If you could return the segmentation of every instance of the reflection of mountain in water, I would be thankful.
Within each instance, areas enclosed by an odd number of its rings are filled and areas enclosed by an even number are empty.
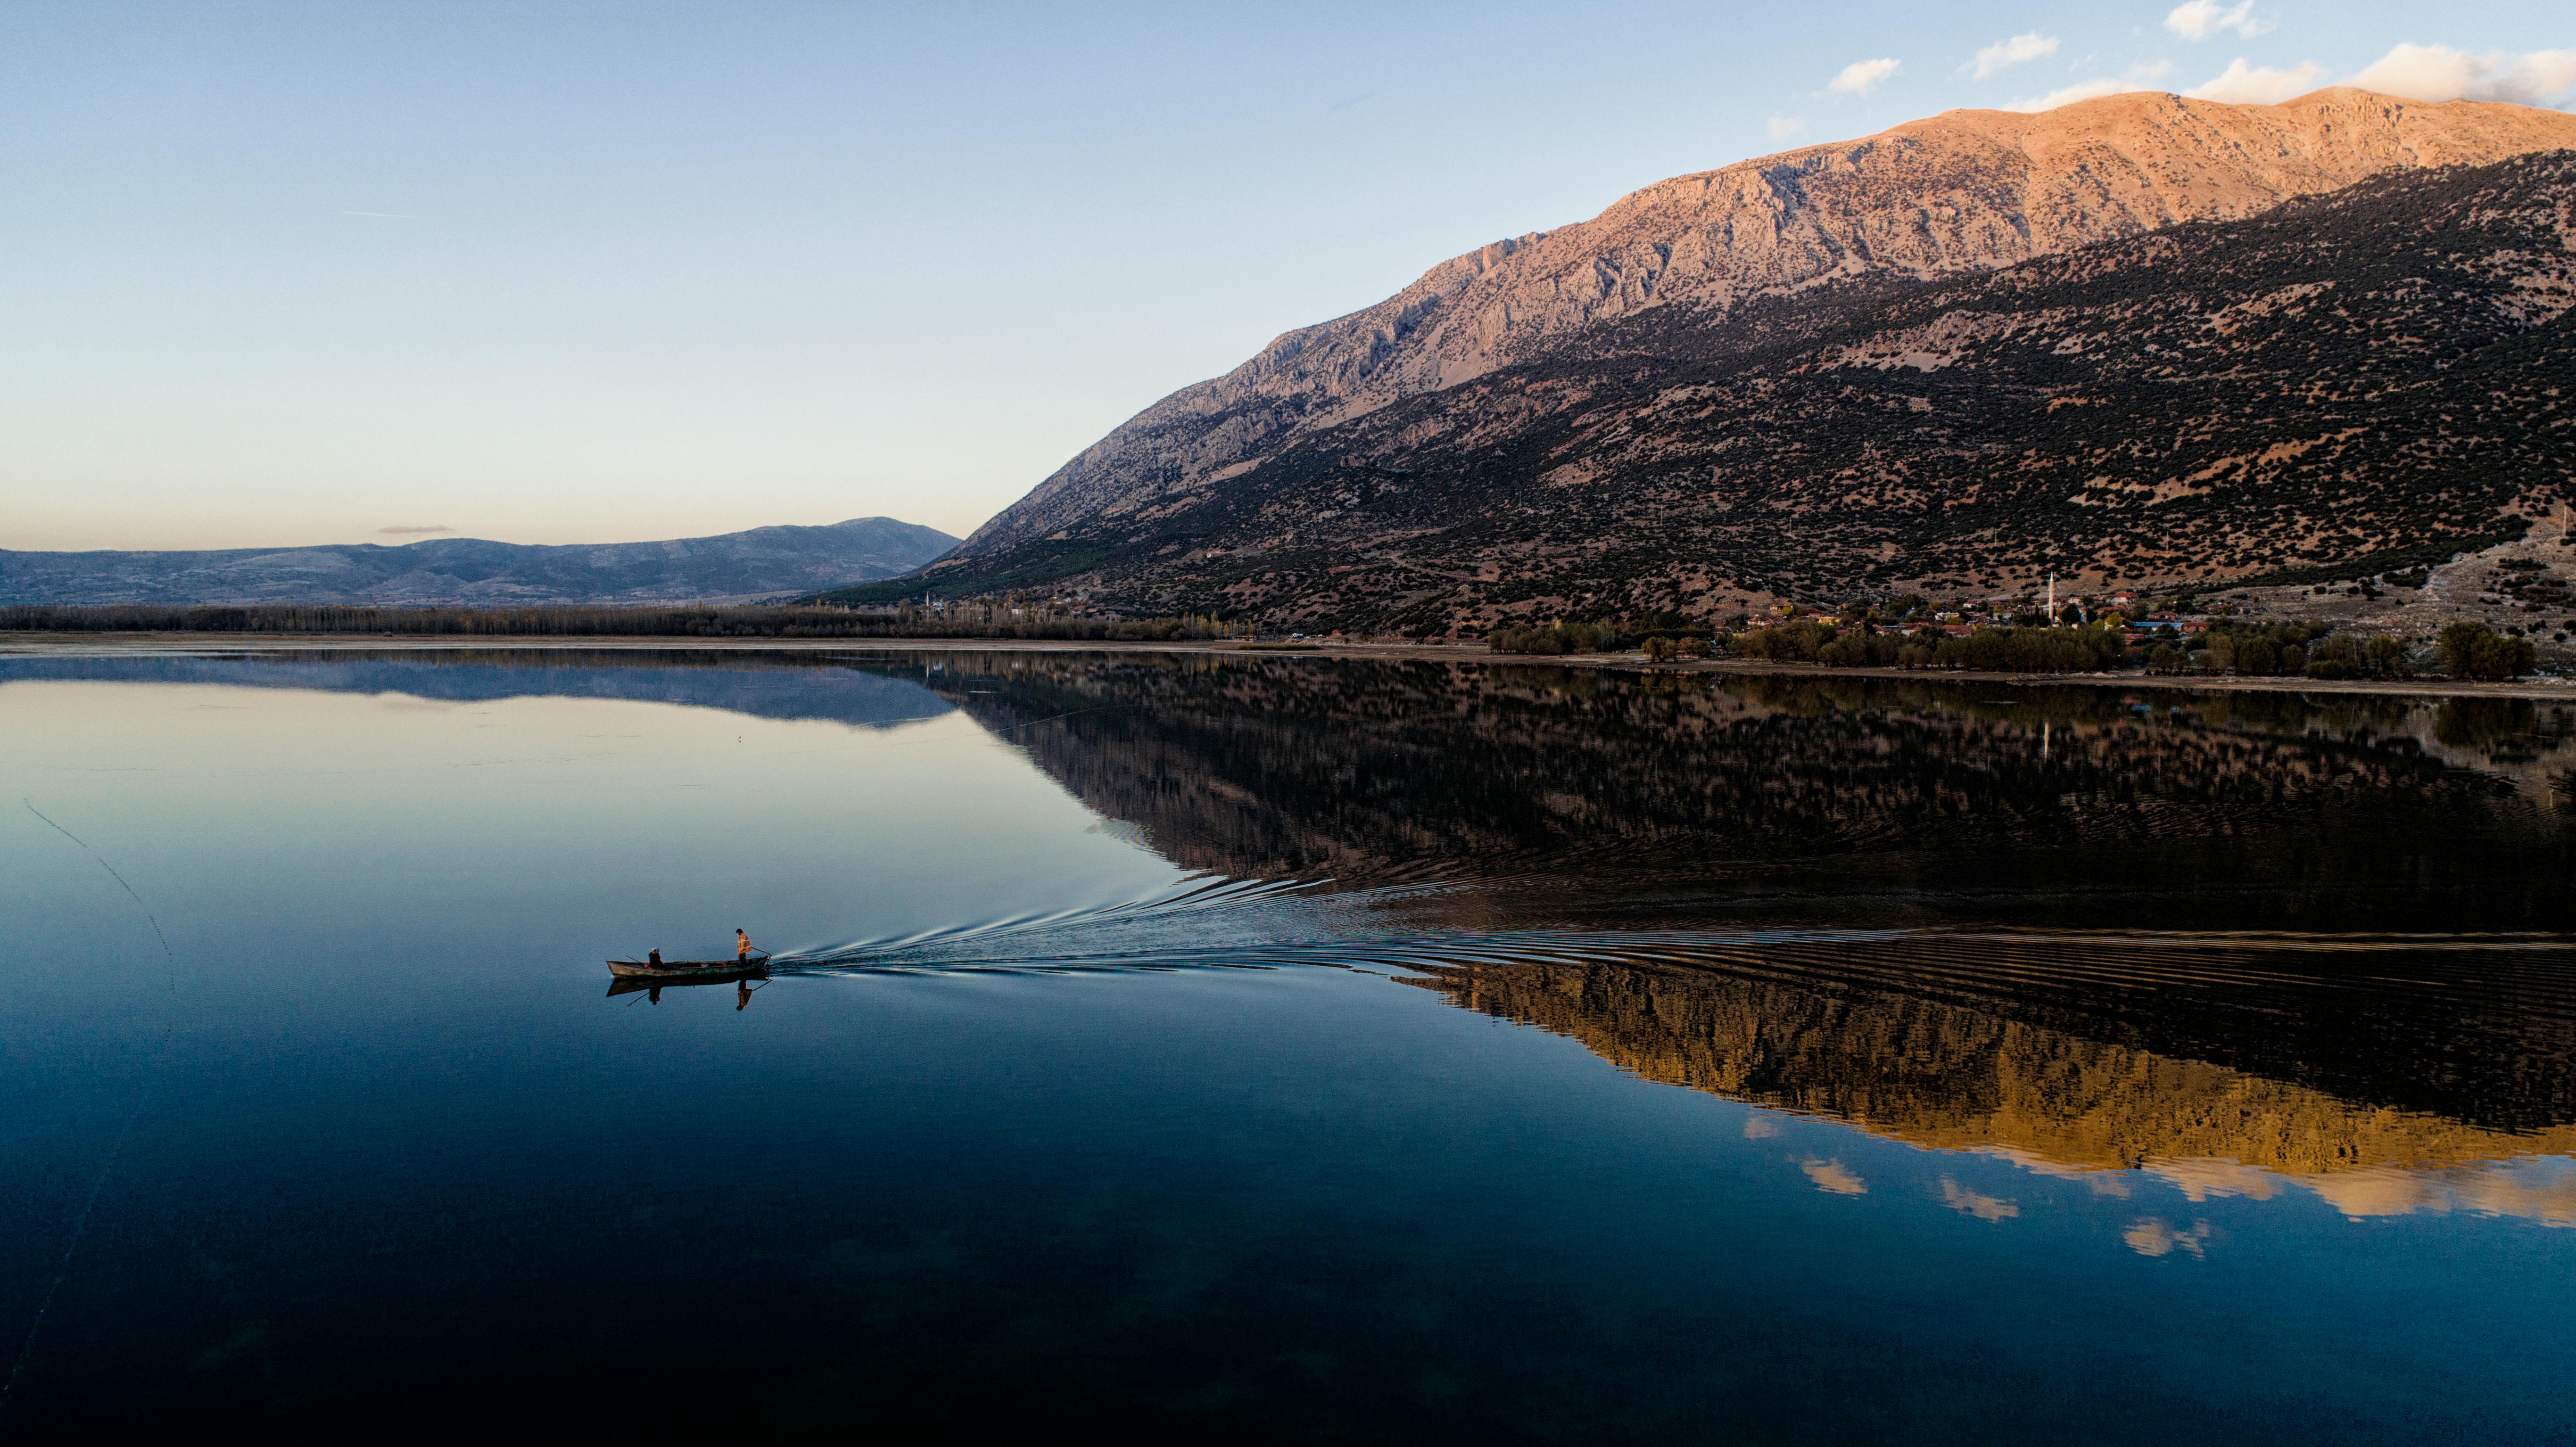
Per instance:
[[[609,651],[423,651],[377,653],[283,653],[230,658],[154,657],[0,658],[0,682],[58,680],[188,683],[377,694],[394,693],[441,701],[478,702],[524,697],[598,698],[712,708],[776,720],[817,719],[873,728],[948,713],[954,706],[913,682],[834,665],[718,654],[698,655]]]
[[[1240,877],[1332,876],[1346,883],[1478,878],[1634,910],[1646,887],[1688,884],[1700,897],[1829,899],[1840,919],[1863,907],[2001,917],[2044,897],[2049,920],[2149,927],[2559,928],[2576,862],[2569,712],[2489,699],[2464,705],[2384,696],[2205,694],[1873,681],[1612,674],[1569,669],[1305,659],[999,654],[945,656],[945,692],[1102,813],[1135,823],[1177,863]]]
[[[1998,1152],[2042,1173],[2075,1174],[2116,1195],[2133,1169],[2200,1195],[2272,1196],[2294,1181],[2354,1216],[2462,1206],[2576,1225],[2576,1169],[2519,1158],[2576,1151],[2576,954],[2408,952],[2297,958],[2225,947],[2179,950],[2112,941],[1975,941],[1935,936],[1902,941],[1663,946],[1626,958],[1415,966],[1421,983],[1466,1008],[1562,1033],[1635,1075],[1776,1108],[1827,1116],[1928,1148]]]

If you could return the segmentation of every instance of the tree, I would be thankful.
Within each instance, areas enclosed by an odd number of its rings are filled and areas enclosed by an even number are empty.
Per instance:
[[[2453,678],[2498,680],[2519,678],[2536,665],[2536,648],[2529,639],[2498,633],[2480,622],[2457,622],[2443,628],[2437,641],[2444,668]]]
[[[2007,628],[1980,628],[1965,638],[1946,639],[1938,646],[1935,661],[1944,666],[2027,672],[2099,671],[2123,662],[2125,653],[2118,638],[2099,626],[2076,628],[2021,627]]]

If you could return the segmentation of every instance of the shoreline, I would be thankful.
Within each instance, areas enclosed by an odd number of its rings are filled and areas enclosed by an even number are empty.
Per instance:
[[[123,633],[47,633],[0,633],[0,657],[200,655],[208,653],[546,651],[713,651],[767,653],[927,652],[1090,652],[1357,658],[1412,661],[1475,662],[1501,666],[1588,668],[1612,672],[1869,679],[2009,686],[2091,686],[2210,692],[2274,692],[2518,698],[2576,702],[2576,679],[2533,679],[2501,684],[2428,677],[2410,680],[2320,680],[2303,678],[2127,673],[2043,673],[1832,666],[1743,659],[1700,659],[1654,662],[1629,654],[1528,655],[1495,653],[1476,645],[1397,643],[1242,644],[1236,641],[1063,640],[1008,638],[724,638],[616,636]]]

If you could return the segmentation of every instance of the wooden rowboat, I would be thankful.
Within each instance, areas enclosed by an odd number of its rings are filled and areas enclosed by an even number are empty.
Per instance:
[[[716,961],[666,961],[658,966],[643,961],[610,959],[606,963],[614,976],[658,982],[712,982],[760,978],[766,975],[769,957],[764,951],[748,958]]]

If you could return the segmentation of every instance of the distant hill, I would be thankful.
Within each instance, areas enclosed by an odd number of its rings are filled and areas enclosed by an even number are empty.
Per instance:
[[[1444,264],[1381,305],[1284,336],[1234,372],[1160,401],[1073,460],[907,586],[954,596],[1040,587],[1130,612],[1229,610],[1276,624],[1431,631],[1650,607],[1713,610],[1915,588],[1936,592],[2018,587],[2051,570],[2087,585],[2367,574],[2489,545],[2569,486],[2564,424],[2576,116],[2506,105],[2416,103],[2338,88],[2276,106],[2234,106],[2155,94],[2104,98],[2035,116],[1962,111],[1647,187],[1588,223],[1512,239]]]
[[[929,527],[874,516],[825,526],[776,526],[702,538],[614,544],[537,546],[459,538],[428,540],[398,546],[352,545],[201,551],[0,552],[0,603],[69,605],[152,604],[323,604],[503,606],[680,602],[799,595],[908,573],[947,552],[958,539]]]

